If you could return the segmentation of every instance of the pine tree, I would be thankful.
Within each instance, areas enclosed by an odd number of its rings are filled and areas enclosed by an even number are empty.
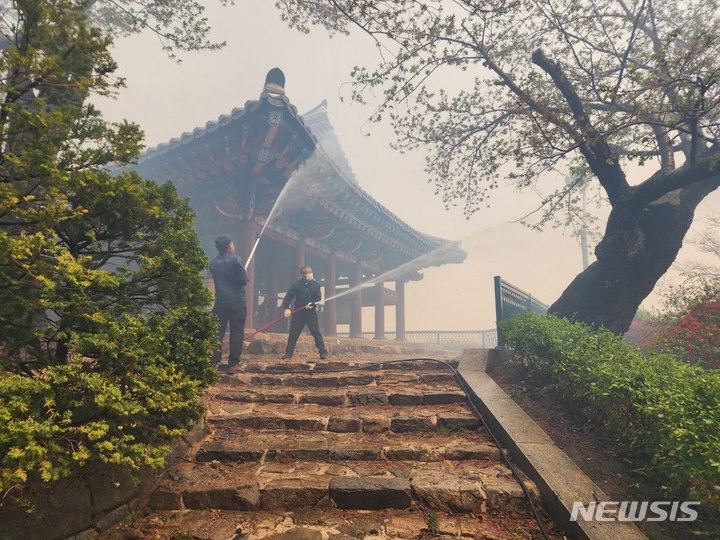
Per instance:
[[[87,99],[92,95],[111,95],[123,82],[114,76],[116,65],[109,52],[112,37],[88,17],[87,2],[72,0],[21,0],[2,15],[11,26],[3,33],[12,38],[0,56],[0,351],[0,490],[17,497],[26,482],[36,477],[48,481],[66,476],[90,460],[113,463],[136,469],[143,465],[160,466],[170,437],[180,434],[203,413],[196,396],[215,377],[209,361],[214,343],[216,326],[206,308],[210,299],[200,274],[207,262],[193,227],[194,216],[186,200],[181,200],[171,184],[159,185],[130,173],[114,176],[108,171],[132,160],[142,147],[142,131],[128,122],[107,123]]]

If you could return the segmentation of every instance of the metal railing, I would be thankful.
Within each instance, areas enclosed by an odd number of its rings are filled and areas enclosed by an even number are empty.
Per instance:
[[[496,320],[498,324],[497,335],[497,346],[501,348],[505,346],[505,341],[499,323],[518,313],[530,311],[542,314],[548,312],[549,306],[533,298],[531,294],[525,292],[504,280],[499,276],[495,276],[494,279],[496,312]]]
[[[422,343],[439,345],[443,347],[452,349],[475,348],[493,348],[497,346],[497,334],[495,329],[487,330],[449,331],[405,331],[405,341],[416,343]],[[358,337],[369,339],[374,338],[374,332],[362,332]],[[385,332],[385,335],[388,340],[395,340],[396,336],[396,332]],[[349,332],[338,332],[338,335],[347,337]]]

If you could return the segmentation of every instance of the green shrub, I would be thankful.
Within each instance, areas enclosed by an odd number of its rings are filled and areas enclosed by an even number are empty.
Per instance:
[[[193,228],[194,215],[188,201],[180,198],[172,184],[159,185],[128,171],[114,176],[109,173],[132,162],[142,148],[143,131],[129,122],[107,123],[91,98],[112,95],[124,85],[110,51],[113,34],[95,25],[87,15],[87,3],[66,0],[9,2],[3,16],[15,26],[0,55],[0,149],[0,455],[0,505],[17,498],[30,480],[56,481],[91,461],[116,464],[132,469],[161,466],[170,438],[182,432],[203,413],[196,396],[215,377],[209,361],[216,338],[216,324],[207,310],[211,298],[201,279],[208,262]]]
[[[88,462],[112,463],[134,470],[146,465],[155,468],[163,466],[170,439],[183,433],[202,415],[203,410],[197,399],[200,390],[216,377],[208,359],[212,349],[215,323],[208,314],[199,310],[179,309],[170,313],[148,317],[126,315],[108,323],[101,334],[75,336],[76,353],[65,363],[49,367],[37,378],[12,373],[0,381],[0,491],[17,495],[28,480],[34,478],[51,481],[67,476]]]
[[[659,476],[663,493],[698,498],[716,508],[720,508],[720,372],[716,370],[703,370],[666,355],[655,354],[645,357],[619,337],[605,330],[594,330],[587,326],[551,316],[524,313],[502,323],[508,346],[514,348],[514,358],[525,368],[529,382],[556,394],[568,404],[579,418],[611,435],[634,453],[637,468]]]
[[[200,275],[208,263],[192,228],[194,216],[187,202],[180,199],[171,184],[159,185],[130,174],[114,178],[100,171],[83,176],[83,187],[69,191],[64,208],[91,208],[89,212],[79,212],[44,232],[43,250],[21,249],[28,241],[24,235],[13,236],[0,229],[0,265],[13,269],[0,277],[0,391],[0,492],[5,502],[22,495],[22,488],[31,480],[55,481],[89,462],[112,463],[131,469],[162,466],[171,438],[184,432],[203,412],[197,399],[202,388],[214,380],[215,374],[210,362],[216,337],[216,323],[207,309],[210,298]]]

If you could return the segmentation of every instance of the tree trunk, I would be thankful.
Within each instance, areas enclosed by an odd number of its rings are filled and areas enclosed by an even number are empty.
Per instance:
[[[598,327],[602,326],[619,335],[627,331],[642,301],[651,293],[657,282],[666,272],[675,260],[691,224],[698,204],[710,193],[718,187],[718,178],[710,178],[669,194],[642,208],[633,207],[632,200],[616,204],[610,215],[604,237],[595,250],[597,260],[575,278],[559,298],[550,308],[550,313]]]

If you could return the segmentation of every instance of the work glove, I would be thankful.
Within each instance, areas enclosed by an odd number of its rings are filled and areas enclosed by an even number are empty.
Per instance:
[[[314,308],[315,306],[315,304],[311,302],[304,306],[306,307],[304,308],[309,310]]]
[[[288,308],[287,307],[284,311],[284,316],[285,318],[289,318],[290,317],[292,313],[290,309]]]

